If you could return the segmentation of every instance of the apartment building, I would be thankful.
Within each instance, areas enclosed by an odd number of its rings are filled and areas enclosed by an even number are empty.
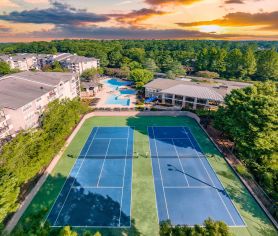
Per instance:
[[[38,69],[37,57],[35,54],[23,53],[18,53],[20,54],[8,55],[0,55],[0,60],[1,60],[9,64],[12,69],[17,69],[21,71],[25,71],[33,69]]]
[[[80,75],[86,70],[92,68],[98,68],[100,63],[100,62],[98,59],[94,58],[90,58],[82,56],[79,56],[68,53],[60,53],[62,54],[53,55],[53,61],[58,61],[61,65],[64,69],[65,68],[74,73],[76,73]]]
[[[17,69],[21,71],[26,71],[34,69],[35,70],[40,70],[47,65],[52,65],[56,60],[60,63],[62,67],[67,69],[71,72],[76,73],[80,75],[85,70],[92,68],[98,68],[100,62],[98,59],[81,56],[74,55],[69,53],[60,53],[56,55],[48,54],[38,54],[20,53],[22,54],[6,55],[0,55],[0,61],[3,61],[9,64],[12,69]]]
[[[9,135],[15,135],[18,131],[31,128],[36,128],[39,124],[39,118],[46,107],[48,103],[56,99],[62,99],[67,98],[72,99],[80,95],[80,82],[78,74],[69,73],[47,72],[33,72],[28,71],[5,76],[0,78],[0,103],[1,111],[0,116],[2,132],[0,128],[1,138],[3,138]]]
[[[181,107],[182,108],[189,108],[194,110],[199,109],[216,109],[220,105],[224,103],[224,97],[228,94],[234,89],[237,89],[249,86],[251,85],[247,83],[243,83],[228,81],[218,80],[200,79],[195,82],[190,81],[190,79],[185,81],[179,79],[175,80],[167,79],[156,79],[152,81],[145,85],[145,96],[150,100],[158,100],[159,103],[164,105]]]

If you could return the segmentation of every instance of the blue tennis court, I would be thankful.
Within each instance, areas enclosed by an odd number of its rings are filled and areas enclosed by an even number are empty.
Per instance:
[[[131,198],[133,142],[133,130],[129,127],[95,127],[90,134],[61,191],[48,215],[47,219],[52,227],[60,227],[68,225],[75,227],[107,227],[111,228],[124,227],[131,227]]]
[[[191,226],[197,224],[202,224],[204,220],[209,217],[215,220],[219,220],[223,221],[230,226],[245,226],[244,222],[209,163],[189,129],[182,127],[148,127],[153,173],[154,178],[156,195],[158,215],[160,221],[170,219],[173,225],[187,225]]]

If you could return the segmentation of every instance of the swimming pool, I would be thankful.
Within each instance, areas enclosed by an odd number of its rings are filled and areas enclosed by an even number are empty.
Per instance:
[[[130,104],[130,99],[125,99],[121,98],[120,99],[118,95],[111,95],[107,98],[106,103],[106,104],[115,105],[129,106]]]
[[[123,89],[118,91],[122,94],[128,95],[132,94],[136,94],[136,91],[132,89]]]
[[[116,88],[116,91],[118,87],[121,86],[127,86],[132,85],[132,82],[130,81],[121,81],[115,78],[110,78],[112,79],[105,80],[104,83],[111,87]]]
[[[105,100],[105,104],[112,105],[130,106],[130,99],[128,98],[122,98],[119,96],[124,95],[129,95],[136,94],[136,90],[125,88],[119,88],[122,86],[129,86],[133,83],[129,81],[123,81],[113,78],[106,80],[103,82],[113,90],[119,94],[113,94],[109,95],[106,101]]]

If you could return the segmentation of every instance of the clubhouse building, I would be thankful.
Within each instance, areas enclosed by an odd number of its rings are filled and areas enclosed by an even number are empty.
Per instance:
[[[200,78],[198,79],[194,79],[194,83],[189,79],[184,80],[180,79],[173,80],[169,79],[163,79],[159,78],[152,81],[145,85],[145,94],[146,98],[152,98],[157,99],[158,103],[163,105],[170,106],[176,106],[182,108],[189,108],[194,110],[199,109],[216,109],[220,105],[224,103],[224,97],[228,94],[234,89],[237,89],[249,86],[250,84],[238,82],[231,81],[213,80]]]

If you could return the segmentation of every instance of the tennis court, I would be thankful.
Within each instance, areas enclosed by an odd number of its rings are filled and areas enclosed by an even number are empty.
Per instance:
[[[95,127],[90,134],[63,187],[48,215],[47,219],[52,227],[60,227],[68,225],[75,227],[94,227],[103,228],[107,227],[111,228],[130,227],[131,223],[131,193],[133,144],[133,129],[129,127]]]
[[[244,222],[209,163],[189,129],[185,127],[148,127],[153,174],[154,178],[158,213],[159,221],[170,219],[173,225],[187,225],[202,224],[204,220],[209,217],[215,220],[219,220],[224,221],[227,225],[236,227],[239,226],[245,226]]]

